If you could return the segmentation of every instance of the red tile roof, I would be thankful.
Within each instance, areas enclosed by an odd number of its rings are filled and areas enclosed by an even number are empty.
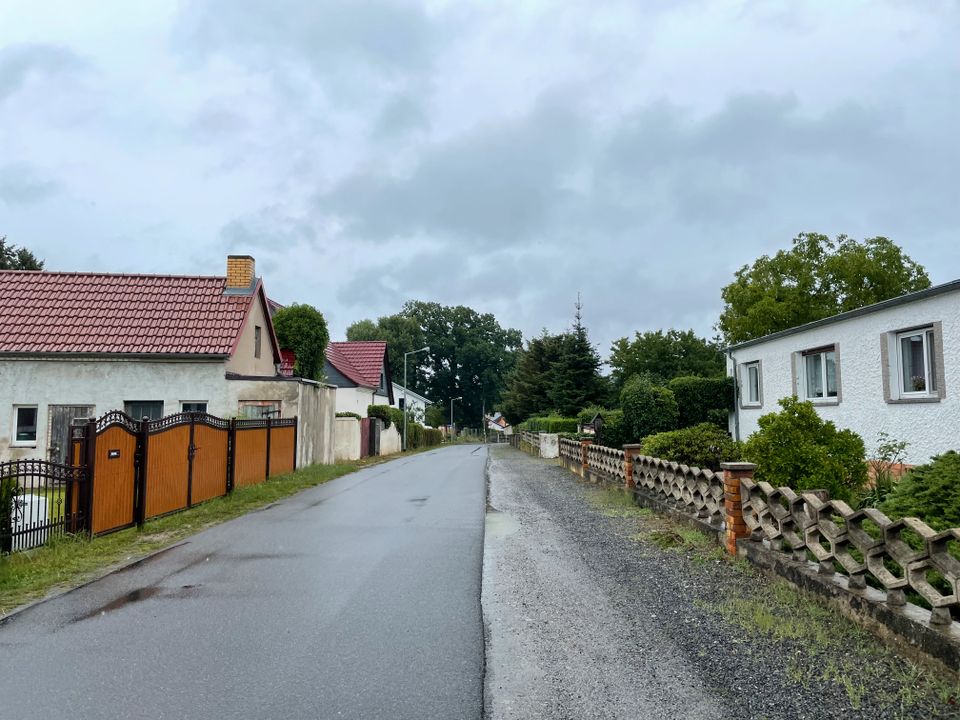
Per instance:
[[[385,373],[386,342],[380,341],[348,341],[344,342],[331,342],[327,344],[326,355],[327,359],[339,372],[352,381],[362,386],[376,388],[380,386],[381,373]]]
[[[224,295],[225,277],[205,277],[48,272],[44,271],[0,271],[0,353],[173,354],[230,355],[254,298],[262,292]]]

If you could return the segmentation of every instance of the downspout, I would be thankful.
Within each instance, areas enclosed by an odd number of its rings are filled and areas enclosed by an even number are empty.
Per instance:
[[[738,387],[738,380],[735,360],[733,356],[731,348],[727,347],[727,356],[732,366],[732,376],[734,380],[733,386],[734,424],[734,439],[740,442],[739,402],[738,401],[739,396]]]

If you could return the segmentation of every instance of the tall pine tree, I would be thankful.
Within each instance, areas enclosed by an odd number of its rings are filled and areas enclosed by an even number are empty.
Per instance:
[[[553,369],[554,378],[548,394],[552,405],[561,415],[569,417],[576,415],[584,407],[598,403],[602,398],[602,388],[599,372],[601,361],[598,353],[589,340],[587,329],[582,322],[582,304],[578,293],[574,323],[571,329],[561,337],[560,352]]]

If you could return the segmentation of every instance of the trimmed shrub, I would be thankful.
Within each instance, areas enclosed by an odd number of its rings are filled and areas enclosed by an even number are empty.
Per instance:
[[[548,416],[544,417],[536,417],[530,418],[520,425],[521,429],[533,432],[545,432],[550,433],[577,432],[577,427],[578,423],[577,418],[568,418],[557,416]]]
[[[734,409],[734,381],[732,377],[706,377],[684,376],[671,379],[667,386],[674,394],[678,407],[679,427],[689,427],[706,422],[714,422],[725,429],[728,425],[727,414]]]
[[[918,517],[936,530],[944,530],[960,526],[960,455],[954,450],[932,458],[929,463],[910,469],[880,505],[879,509],[894,520],[903,517]]]
[[[371,418],[379,418],[384,424],[384,429],[388,428],[394,423],[398,428],[402,427],[403,421],[403,413],[399,409],[386,405],[369,405],[367,409],[367,416]]]
[[[720,462],[737,461],[742,458],[743,449],[742,444],[731,438],[727,432],[710,423],[701,423],[692,427],[650,435],[642,441],[641,452],[646,455],[714,471],[720,471]]]
[[[337,412],[335,417],[347,417],[354,418],[360,420],[362,416],[356,413],[346,411],[342,412]]]
[[[750,436],[744,446],[744,458],[757,464],[756,479],[765,481],[774,486],[789,486],[794,490],[827,489],[833,498],[849,501],[855,493],[865,486],[867,479],[864,442],[858,434],[846,429],[838,430],[833,423],[822,419],[809,401],[800,401],[794,396],[779,400],[782,411],[761,416],[758,422],[761,429]]]
[[[665,387],[658,386],[638,376],[633,376],[625,384],[620,396],[625,434],[629,439],[625,442],[636,441],[649,435],[675,429],[678,422],[678,406],[672,391]]]
[[[438,445],[442,442],[443,436],[442,431],[432,428],[427,428],[420,424],[415,422],[411,422],[408,417],[407,432],[407,448],[409,450]]]

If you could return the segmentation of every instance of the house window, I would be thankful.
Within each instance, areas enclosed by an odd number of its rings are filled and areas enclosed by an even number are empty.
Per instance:
[[[932,327],[897,334],[900,388],[903,395],[938,395],[938,360],[934,338],[934,331]]]
[[[254,331],[254,350],[255,358],[261,358],[261,348],[262,328],[259,326],[255,326]]]
[[[742,371],[741,382],[742,386],[741,393],[741,405],[745,407],[760,407],[762,404],[762,388],[761,365],[760,361],[742,364]]]
[[[839,399],[838,364],[836,346],[831,346],[814,350],[806,351],[801,354],[803,365],[803,386],[805,398],[809,400],[822,400]]]
[[[37,424],[38,410],[37,406],[14,406],[15,432],[12,445],[35,446],[37,439]]]
[[[207,402],[181,402],[181,411],[186,413],[190,412],[207,413]]]
[[[145,418],[152,420],[157,420],[163,417],[163,401],[125,401],[124,406],[124,412],[129,416],[137,420]]]
[[[281,405],[280,401],[239,401],[239,414],[241,418],[248,419],[279,418],[281,413]]]

